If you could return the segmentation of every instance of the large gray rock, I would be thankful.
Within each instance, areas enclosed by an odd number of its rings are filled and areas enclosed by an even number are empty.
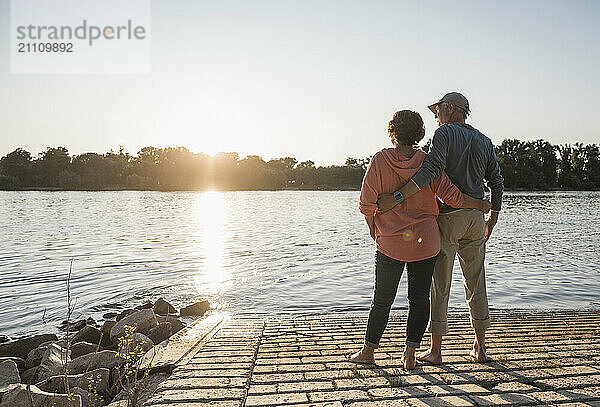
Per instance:
[[[27,356],[24,367],[26,370],[39,365],[40,364],[45,353],[47,349],[52,342],[48,342],[41,344],[36,348],[31,350]]]
[[[158,325],[156,317],[152,309],[144,309],[131,314],[117,322],[112,328],[110,334],[111,340],[114,344],[120,337],[126,335],[126,326],[135,327],[135,332],[145,334],[149,333],[150,330]]]
[[[37,348],[40,344],[51,341],[57,341],[58,339],[55,334],[42,334],[30,337],[18,339],[14,341],[0,344],[0,356],[14,356],[26,359],[29,353],[32,349]]]
[[[25,384],[35,384],[38,380],[38,366],[31,368],[24,371],[21,375],[21,382]]]
[[[23,374],[23,382],[33,384],[52,376],[64,373],[64,364],[70,360],[70,354],[66,350],[56,343],[51,343],[46,349],[39,365],[33,368],[26,370]]]
[[[77,387],[90,390],[92,389],[99,394],[104,395],[109,391],[110,370],[105,368],[101,368],[80,374],[67,376],[70,389]],[[37,387],[44,391],[53,392],[64,393],[66,390],[64,385],[65,383],[63,375],[49,377],[43,381],[36,384]]]
[[[119,353],[124,359],[127,358],[127,352],[131,355],[137,354],[140,356],[142,356],[149,350],[154,346],[154,344],[151,339],[144,335],[140,333],[134,333],[128,342],[126,347],[119,347]]]
[[[116,320],[117,322],[129,315],[130,315],[136,312],[136,310],[134,309],[126,309],[116,316]]]
[[[176,314],[177,310],[169,303],[162,298],[159,298],[155,303],[153,307],[155,314],[159,315],[163,315]]]
[[[81,397],[75,394],[71,395],[51,393],[45,392],[33,385],[17,384],[9,385],[2,397],[1,407],[46,407],[50,406],[55,407],[81,407]]]
[[[115,351],[105,350],[100,352],[87,354],[74,359],[69,363],[69,374],[77,374],[101,368],[111,369],[119,365],[122,361],[122,360]]]
[[[4,356],[0,357],[0,363],[1,363],[8,360],[13,361],[17,366],[19,372],[23,372],[25,369],[25,362],[26,361],[21,358],[15,357],[9,357]]]
[[[184,323],[177,318],[172,316],[163,316],[157,315],[157,320],[159,324],[162,323],[169,322],[171,325],[172,331],[173,334],[177,332],[182,329],[185,325]]]
[[[72,339],[72,343],[82,342],[82,341],[94,344],[99,344],[102,334],[101,330],[95,327],[88,325],[86,325],[75,334]]]
[[[110,346],[112,343],[110,337],[110,332],[112,328],[116,323],[117,322],[113,321],[108,320],[110,321],[105,321],[101,329],[102,335],[102,343],[101,341],[102,346]]]
[[[210,309],[210,303],[205,300],[190,305],[185,307],[180,310],[180,314],[183,318],[183,316],[202,316],[206,311]]]
[[[173,334],[173,330],[172,326],[170,322],[164,322],[160,324],[149,332],[149,337],[156,345],[167,339]]]
[[[71,346],[71,358],[74,359],[78,357],[83,355],[101,350],[101,348],[99,349],[97,345],[90,343],[81,341],[83,342],[78,342],[72,345]]]
[[[14,361],[10,360],[5,360],[0,363],[0,388],[7,386],[10,384],[16,384],[21,382],[17,365]]]
[[[38,347],[30,351],[25,361],[25,363],[24,368],[27,370],[39,365],[45,352],[47,348],[48,347]]]

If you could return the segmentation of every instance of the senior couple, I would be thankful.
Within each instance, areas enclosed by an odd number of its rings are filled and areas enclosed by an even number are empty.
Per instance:
[[[348,356],[348,360],[357,363],[375,363],[374,350],[379,346],[405,265],[407,269],[409,306],[403,364],[405,369],[414,369],[418,360],[435,364],[442,364],[442,338],[448,331],[447,313],[454,260],[457,253],[462,271],[466,298],[475,335],[471,356],[478,362],[486,362],[485,333],[490,324],[484,269],[485,245],[498,219],[503,191],[503,181],[491,140],[465,121],[470,112],[468,100],[461,94],[451,91],[429,107],[436,117],[439,126],[433,136],[430,152],[426,154],[416,147],[425,135],[424,124],[419,114],[409,110],[397,111],[389,123],[388,129],[393,148],[385,148],[373,156],[363,181],[359,205],[377,247],[375,258],[375,285],[366,331],[364,346],[360,351]],[[430,348],[422,354],[415,355],[428,324],[432,337]],[[491,191],[491,203],[484,199],[484,179]],[[483,215],[492,210],[487,222]]]

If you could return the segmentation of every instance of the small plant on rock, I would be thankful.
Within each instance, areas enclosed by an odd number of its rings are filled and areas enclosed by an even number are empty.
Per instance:
[[[150,370],[149,368],[143,369],[141,367],[145,353],[143,343],[137,339],[135,334],[136,328],[131,326],[125,326],[125,334],[119,338],[118,351],[117,357],[121,358],[122,362],[117,368],[118,376],[118,380],[127,395],[127,407],[137,407],[141,393],[145,386]]]
[[[99,374],[95,376],[91,375],[87,377],[88,383],[88,389],[89,405],[95,407],[102,406],[104,401],[102,396],[97,392],[98,385],[103,377]]]

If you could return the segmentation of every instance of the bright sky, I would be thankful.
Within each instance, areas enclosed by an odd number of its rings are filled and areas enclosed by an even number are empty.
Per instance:
[[[425,120],[428,139],[437,126],[426,107],[448,91],[460,90],[470,100],[472,113],[469,121],[497,143],[507,138],[548,140],[553,143],[600,143],[600,132],[597,123],[600,89],[600,23],[600,1],[425,1],[218,1],[152,1],[152,73],[142,75],[90,74],[86,75],[10,74],[9,48],[10,0],[0,1],[0,113],[0,156],[20,146],[36,154],[48,146],[66,146],[71,153],[117,149],[120,144],[133,154],[144,146],[185,146],[195,152],[237,151],[242,156],[256,153],[266,159],[291,155],[300,161],[310,159],[321,165],[344,163],[346,157],[366,157],[388,145],[387,124],[395,111],[407,108],[419,111]]]

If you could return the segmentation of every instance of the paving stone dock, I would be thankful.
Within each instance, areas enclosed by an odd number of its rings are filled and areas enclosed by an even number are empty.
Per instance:
[[[451,333],[444,338],[444,364],[439,366],[421,365],[411,372],[403,371],[401,362],[406,315],[392,315],[373,366],[358,366],[344,361],[345,355],[360,348],[363,340],[366,321],[365,316],[337,315],[288,319],[231,319],[224,321],[180,360],[169,379],[163,383],[145,405],[155,407],[195,407],[199,406],[228,407],[291,406],[354,407],[518,405],[600,406],[600,312],[590,311],[533,313],[503,312],[492,313],[492,327],[488,332],[488,352],[493,361],[485,364],[473,363],[468,353],[472,344],[472,333],[467,315],[452,315],[450,319]],[[429,342],[428,334],[420,349],[425,349]]]

